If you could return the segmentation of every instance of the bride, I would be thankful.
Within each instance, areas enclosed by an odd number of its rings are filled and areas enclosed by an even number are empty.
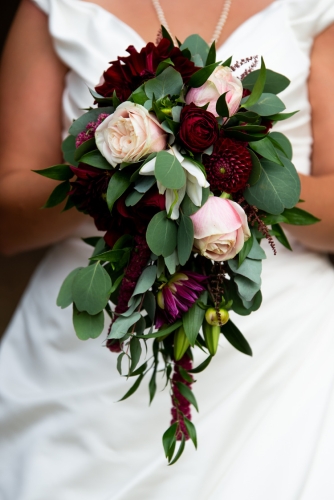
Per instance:
[[[325,254],[334,251],[334,99],[333,88],[334,0],[226,0],[183,0],[139,1],[99,0],[22,0],[2,59],[0,103],[0,240],[2,253],[9,254],[54,244],[37,270],[6,333],[1,347],[0,374],[0,500],[131,500],[136,497],[151,500],[183,499],[188,500],[328,500],[333,499],[334,417],[334,309],[334,272]],[[155,40],[162,14],[167,21],[171,32],[182,40],[195,31],[209,42],[215,29],[219,61],[233,55],[235,60],[255,54],[263,55],[267,66],[290,77],[291,85],[281,94],[288,110],[300,112],[275,128],[288,136],[294,148],[294,162],[301,176],[303,207],[321,219],[320,223],[306,228],[288,227],[293,253],[280,246],[275,258],[266,247],[268,257],[263,270],[263,306],[259,312],[235,319],[253,348],[254,358],[246,358],[222,340],[218,355],[193,387],[202,412],[194,417],[199,439],[198,453],[189,446],[179,463],[169,469],[165,464],[159,437],[168,426],[169,394],[160,392],[149,409],[147,391],[143,385],[131,399],[115,404],[129,386],[116,372],[114,356],[97,341],[80,342],[73,333],[70,310],[59,310],[54,303],[62,280],[75,267],[85,265],[91,249],[79,239],[96,231],[87,217],[73,210],[63,213],[58,209],[40,210],[55,183],[30,171],[61,163],[60,142],[72,120],[93,103],[87,87],[94,87],[110,61],[123,54],[130,43],[139,49],[147,42]]]

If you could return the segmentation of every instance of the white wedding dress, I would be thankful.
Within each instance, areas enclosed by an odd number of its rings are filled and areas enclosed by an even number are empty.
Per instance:
[[[334,271],[326,256],[311,252],[295,241],[293,254],[279,245],[276,258],[265,242],[268,257],[263,268],[263,304],[261,310],[248,317],[236,317],[235,321],[252,346],[254,354],[251,359],[237,351],[222,338],[218,354],[206,371],[198,375],[194,390],[200,409],[194,416],[199,442],[198,452],[189,442],[180,462],[167,468],[160,439],[170,422],[170,398],[168,392],[159,392],[149,409],[147,382],[143,382],[137,393],[125,402],[116,403],[133,382],[120,377],[116,370],[116,356],[103,346],[105,336],[85,342],[78,340],[72,328],[71,311],[57,308],[56,297],[63,279],[75,267],[86,265],[91,249],[80,240],[79,235],[52,247],[34,275],[2,342],[0,366],[0,500],[197,500],[334,500]],[[276,128],[288,135],[294,147],[294,162],[299,172],[309,173],[312,142],[307,85],[312,39],[334,21],[334,0],[277,0],[242,24],[218,51],[219,59],[224,60],[231,55],[236,59],[255,54],[263,55],[267,66],[288,76],[292,83],[282,96],[288,111],[299,110],[297,114]],[[109,61],[124,53],[128,45],[143,46],[144,42],[134,30],[97,5],[76,0],[34,0],[49,17],[50,30],[57,53],[69,68],[63,100],[64,114],[64,135],[70,122],[92,103],[87,86],[94,87]]]

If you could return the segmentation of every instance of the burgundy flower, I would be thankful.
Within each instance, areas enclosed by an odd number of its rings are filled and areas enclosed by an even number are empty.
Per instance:
[[[127,207],[125,204],[125,200],[128,194],[127,192],[115,203],[110,224],[104,238],[107,244],[111,247],[114,245],[118,238],[124,234],[144,234],[151,219],[156,213],[165,209],[165,197],[159,194],[156,187],[152,187],[134,207]]]
[[[111,215],[104,197],[110,180],[111,175],[110,171],[100,169],[81,163],[80,163],[78,167],[70,167],[72,171],[77,177],[76,181],[71,182],[71,191],[68,193],[71,199],[79,211],[86,213],[93,217],[97,228],[102,231],[107,230],[111,222]]]
[[[207,179],[209,183],[212,191],[216,191],[232,193],[244,189],[246,185],[252,170],[252,163],[250,153],[243,143],[233,139],[221,137],[215,144],[212,155],[204,155],[202,160],[207,173]]]
[[[168,39],[163,38],[157,46],[152,43],[148,43],[139,53],[132,45],[128,47],[127,52],[131,55],[124,57],[118,57],[117,61],[112,61],[110,67],[104,72],[102,82],[95,89],[99,94],[105,97],[111,97],[115,91],[118,98],[123,102],[127,100],[131,93],[147,80],[155,77],[155,73],[159,63],[166,59],[170,58],[174,64],[174,68],[180,73],[185,83],[187,83],[194,72],[199,69],[188,59],[183,55],[179,48],[174,47],[169,51],[170,43]]]
[[[219,132],[217,120],[213,114],[193,104],[184,107],[181,113],[179,137],[185,146],[193,152],[196,153],[201,153],[217,141]]]
[[[181,318],[182,314],[189,310],[205,289],[202,283],[206,281],[207,277],[203,275],[189,271],[181,271],[181,272],[174,274],[170,280],[166,283],[158,293],[157,300],[159,308],[158,307],[155,323],[156,328],[160,328],[164,323],[173,323],[176,319]]]

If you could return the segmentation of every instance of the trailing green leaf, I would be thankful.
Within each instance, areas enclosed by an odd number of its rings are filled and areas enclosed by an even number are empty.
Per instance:
[[[104,315],[103,311],[102,311],[95,315],[91,315],[85,311],[79,311],[73,303],[73,323],[74,327],[77,337],[81,340],[87,340],[90,338],[94,339],[98,337],[102,332],[104,327]]]
[[[70,272],[70,273],[65,279],[61,287],[57,297],[57,302],[56,300],[57,305],[63,309],[69,306],[73,302],[72,287],[74,278],[78,272],[83,268],[79,267]]]
[[[128,398],[137,391],[144,377],[144,374],[141,374],[137,379],[133,385],[127,392],[118,402],[123,401]]]
[[[65,181],[71,179],[74,175],[74,174],[69,166],[65,164],[59,164],[61,165],[56,165],[45,169],[39,170],[33,170],[33,172],[38,173],[38,174],[48,178],[61,181]]]
[[[66,198],[71,188],[69,181],[64,181],[56,186],[56,187],[52,192],[48,199],[42,208],[51,208],[63,202]]]
[[[230,319],[222,328],[221,330],[226,339],[230,342],[231,345],[241,352],[250,356],[252,356],[252,352],[251,348],[249,344],[245,338],[233,322]]]
[[[79,311],[85,311],[92,315],[96,314],[103,310],[107,303],[109,298],[109,293],[111,286],[111,280],[105,269],[98,262],[95,264],[82,269],[74,276],[72,287],[73,300],[76,306]]]
[[[186,385],[181,382],[176,382],[177,387],[182,396],[184,396],[187,401],[194,406],[198,413],[198,405],[194,395],[191,389]]]

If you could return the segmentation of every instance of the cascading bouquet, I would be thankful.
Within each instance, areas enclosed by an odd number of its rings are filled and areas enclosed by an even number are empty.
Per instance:
[[[263,59],[259,70],[254,70],[258,58],[251,57],[231,65],[231,60],[216,62],[215,43],[210,47],[197,35],[192,35],[176,48],[167,31],[163,28],[157,44],[149,43],[139,52],[132,46],[127,49],[129,56],[117,58],[105,72],[101,83],[91,92],[98,106],[90,109],[72,124],[62,149],[66,163],[38,171],[42,175],[62,182],[55,189],[44,207],[54,206],[68,198],[65,210],[73,207],[93,217],[97,228],[105,233],[104,237],[85,239],[94,249],[89,265],[72,271],[62,285],[57,302],[62,309],[73,303],[73,324],[79,339],[97,338],[104,329],[105,310],[111,321],[106,344],[111,351],[118,353],[117,368],[121,375],[127,359],[127,377],[136,377],[135,382],[122,399],[126,399],[137,390],[145,375],[150,374],[149,397],[151,403],[156,391],[156,379],[158,372],[170,386],[172,402],[172,422],[162,438],[167,461],[172,465],[180,456],[189,437],[197,447],[196,431],[191,419],[190,406],[198,407],[192,390],[193,376],[206,368],[217,351],[220,333],[241,353],[252,355],[250,345],[229,317],[229,309],[240,315],[248,315],[261,306],[261,268],[265,253],[259,243],[266,237],[275,253],[274,236],[286,247],[291,248],[280,224],[312,224],[317,218],[294,206],[299,201],[300,181],[292,162],[291,144],[283,134],[270,131],[275,122],[289,118],[295,113],[281,113],[286,108],[277,95],[289,85],[287,77],[266,69]],[[196,347],[207,353],[206,359],[197,368],[192,367],[192,350]],[[152,354],[145,360],[142,348],[149,338]],[[247,68],[238,79],[233,72],[242,65]]]

